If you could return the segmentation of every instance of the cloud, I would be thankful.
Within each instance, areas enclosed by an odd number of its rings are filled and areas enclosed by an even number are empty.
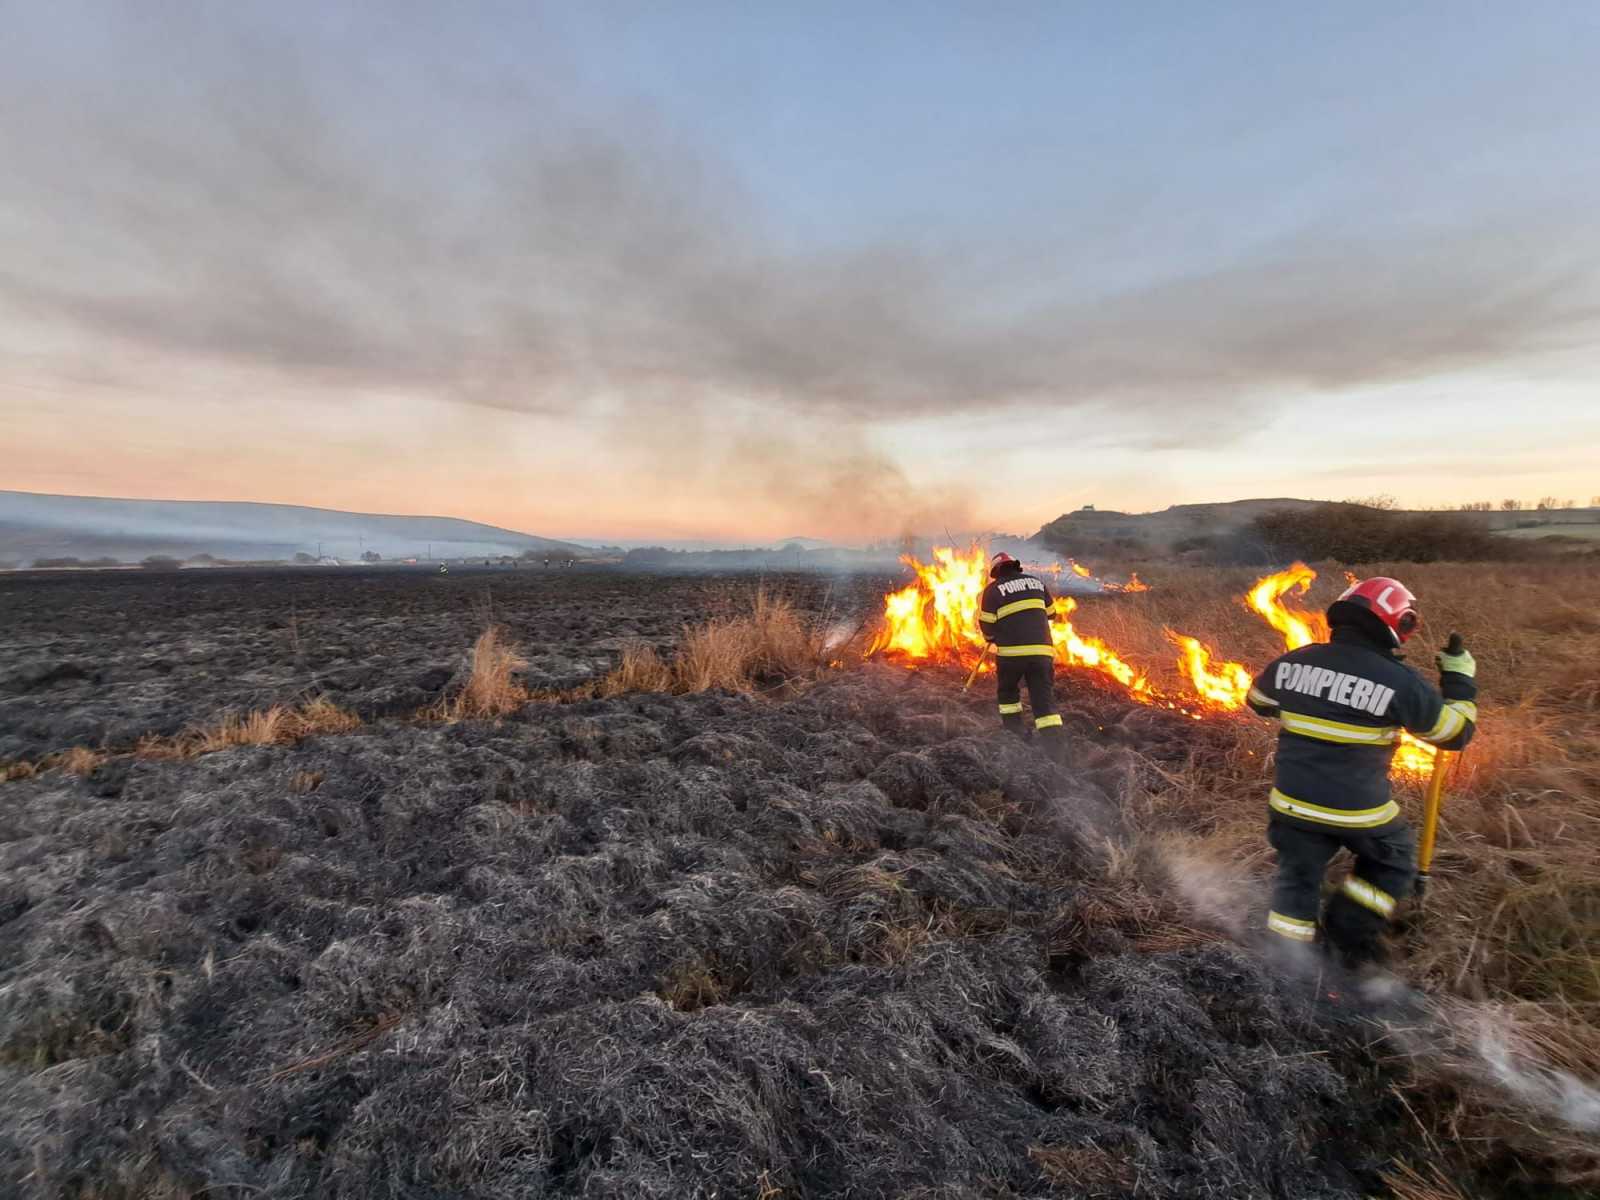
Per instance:
[[[1224,443],[1253,426],[1285,393],[1366,385],[1455,371],[1578,341],[1596,320],[1595,241],[1581,206],[1534,221],[1489,216],[1442,233],[1347,216],[1354,233],[1307,227],[1211,271],[1106,294],[1085,294],[1059,247],[1022,229],[972,228],[965,243],[933,249],[896,230],[869,245],[795,245],[713,153],[638,105],[564,100],[558,52],[525,68],[550,82],[472,80],[414,46],[364,76],[355,32],[298,42],[230,26],[175,26],[169,18],[97,67],[0,82],[0,150],[9,178],[0,202],[0,305],[100,360],[116,351],[271,373],[286,384],[404,390],[476,405],[561,415],[617,405],[630,426],[675,427],[691,410],[715,432],[718,407],[735,399],[785,414],[803,439],[830,429],[962,412],[1090,416],[1128,445]],[[1010,280],[979,266],[1002,259],[1017,264]],[[848,477],[866,460],[850,453],[838,467]]]

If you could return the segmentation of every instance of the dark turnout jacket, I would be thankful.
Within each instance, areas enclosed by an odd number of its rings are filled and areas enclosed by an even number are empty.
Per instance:
[[[986,641],[994,644],[999,657],[1055,656],[1049,617],[1052,598],[1046,586],[1039,578],[1016,569],[1002,574],[988,584],[981,599],[979,616],[980,628]]]
[[[1280,721],[1275,783],[1270,800],[1273,819],[1322,832],[1345,830],[1371,834],[1399,822],[1400,809],[1390,796],[1389,770],[1401,729],[1444,750],[1462,749],[1473,735],[1477,718],[1475,681],[1457,672],[1441,675],[1443,694],[1356,628],[1335,627],[1333,641],[1308,645],[1280,656],[1260,672],[1248,694],[1248,703],[1255,712]]]

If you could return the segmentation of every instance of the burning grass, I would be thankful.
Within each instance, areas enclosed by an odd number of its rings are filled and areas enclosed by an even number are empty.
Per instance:
[[[1600,1086],[1600,959],[1600,730],[1595,721],[1600,652],[1600,567],[1573,563],[1496,569],[1450,565],[1366,566],[1361,574],[1395,573],[1419,594],[1427,623],[1411,660],[1431,678],[1431,651],[1451,629],[1463,632],[1479,663],[1481,730],[1470,748],[1450,760],[1439,840],[1427,902],[1406,912],[1402,972],[1437,996],[1490,1004],[1545,1060]],[[1261,825],[1272,732],[1264,723],[1243,717],[1207,723],[1187,763],[1163,769],[1136,808],[1136,822],[1151,835],[1187,845],[1197,860],[1229,864],[1234,876],[1265,881],[1273,862],[1262,846]],[[1277,652],[1254,616],[1234,601],[1249,572],[1171,568],[1152,572],[1152,591],[1088,609],[1081,622],[1140,661],[1162,645],[1165,629],[1179,623],[1212,644],[1253,647],[1257,663]],[[1456,1056],[1457,1067],[1420,1077],[1413,1100],[1440,1126],[1462,1130],[1461,1146],[1484,1154],[1503,1144],[1545,1159],[1552,1179],[1600,1184],[1600,1155],[1589,1140],[1562,1133],[1559,1121],[1531,1121],[1507,1104],[1505,1080],[1485,1080],[1481,1052],[1471,1045]],[[1324,570],[1303,603],[1314,611],[1326,605],[1344,585],[1342,572]],[[1420,814],[1420,783],[1399,781],[1396,790],[1414,822]],[[1433,1186],[1415,1178],[1405,1187]]]

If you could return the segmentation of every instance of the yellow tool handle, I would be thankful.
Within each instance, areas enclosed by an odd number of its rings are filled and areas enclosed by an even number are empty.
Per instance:
[[[1441,750],[1437,752],[1433,768],[1425,794],[1425,805],[1421,832],[1418,849],[1418,869],[1424,875],[1428,874],[1434,852],[1438,822],[1442,801],[1443,782],[1445,778],[1447,753]]]
[[[963,691],[969,690],[978,673],[993,647],[992,644],[986,644],[985,648],[969,673],[963,686]]]

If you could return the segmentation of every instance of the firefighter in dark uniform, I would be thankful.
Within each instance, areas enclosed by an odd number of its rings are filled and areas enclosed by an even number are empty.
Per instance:
[[[1414,595],[1395,579],[1379,577],[1353,584],[1327,611],[1332,640],[1291,650],[1268,665],[1251,687],[1247,700],[1254,712],[1279,721],[1275,785],[1271,791],[1268,839],[1279,857],[1268,927],[1281,949],[1298,958],[1295,948],[1317,941],[1319,912],[1325,947],[1351,968],[1382,958],[1379,936],[1416,879],[1414,835],[1390,795],[1389,770],[1401,729],[1443,750],[1459,750],[1472,738],[1477,721],[1475,663],[1469,652],[1438,654],[1439,691],[1399,660],[1398,651],[1421,624]],[[1342,847],[1356,858],[1351,875],[1320,914],[1325,869]]]
[[[997,660],[998,703],[1003,727],[1021,736],[1023,732],[1021,688],[1026,683],[1036,731],[1047,754],[1056,762],[1064,762],[1066,750],[1062,720],[1053,697],[1054,649],[1049,618],[1052,598],[1043,581],[1023,571],[1021,563],[1003,551],[992,558],[989,583],[980,601],[979,626],[985,641],[995,648]]]

